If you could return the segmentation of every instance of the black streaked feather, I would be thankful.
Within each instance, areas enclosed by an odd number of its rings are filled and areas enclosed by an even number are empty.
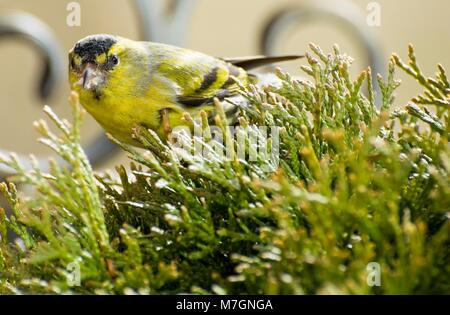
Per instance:
[[[199,93],[208,89],[217,79],[217,73],[219,68],[217,67],[216,67],[211,70],[211,71],[204,75],[203,80],[200,87],[195,91],[195,93]]]
[[[266,65],[278,62],[286,61],[298,59],[305,57],[302,55],[286,55],[282,56],[256,56],[244,57],[224,58],[221,59],[232,64],[235,66],[240,67],[246,70],[252,69]]]

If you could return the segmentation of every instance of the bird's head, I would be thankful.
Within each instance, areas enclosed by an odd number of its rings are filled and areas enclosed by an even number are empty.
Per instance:
[[[82,39],[76,43],[69,53],[69,80],[72,87],[76,90],[85,90],[95,92],[99,92],[106,85],[109,78],[119,67],[124,48],[119,42],[119,38],[115,36],[103,34],[92,35]]]

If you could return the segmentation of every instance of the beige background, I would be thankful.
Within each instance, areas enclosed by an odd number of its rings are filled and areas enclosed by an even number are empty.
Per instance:
[[[231,0],[197,0],[187,32],[185,46],[218,56],[246,55],[258,53],[258,40],[263,26],[274,12],[289,4],[303,3],[307,1]],[[406,58],[407,44],[411,42],[415,45],[418,58],[426,73],[430,74],[435,71],[435,64],[439,62],[449,69],[450,41],[449,42],[450,20],[447,15],[450,10],[450,2],[443,0],[424,1],[420,0],[383,0],[378,2],[381,6],[381,26],[371,28],[381,45],[380,47],[387,62],[390,52],[398,52],[401,57]],[[6,39],[0,41],[0,141],[0,148],[25,153],[43,154],[49,152],[36,143],[36,135],[31,126],[33,121],[44,116],[41,110],[42,104],[36,98],[34,93],[37,74],[40,68],[39,56],[27,44],[14,40]],[[92,33],[111,33],[137,39],[139,34],[135,11],[131,0],[110,1],[106,0],[77,1],[81,4],[82,14],[81,27],[67,27],[66,22],[66,4],[71,1],[53,0],[2,0],[0,4],[0,14],[12,10],[22,10],[32,13],[44,21],[53,29],[63,48],[68,51],[77,40]],[[293,32],[280,49],[285,52],[302,53],[309,42],[314,42],[322,46],[323,50],[329,50],[334,42],[338,43],[342,49],[361,61],[355,63],[355,72],[365,66],[356,44],[351,41],[346,33],[329,23],[322,21],[311,24]],[[411,79],[406,79],[398,92],[397,105],[401,106],[418,91],[417,86]],[[69,117],[70,112],[65,100],[68,92],[68,86],[66,83],[52,104],[58,114]],[[89,118],[84,127],[83,136],[86,141],[100,131],[95,122]],[[370,1],[362,0],[353,0],[363,15],[367,15],[366,6]],[[122,155],[107,162],[104,166],[109,166],[123,159]],[[338,5],[346,0],[328,0],[329,5]],[[289,70],[295,72],[299,63],[287,65]],[[400,73],[399,78],[406,77]]]

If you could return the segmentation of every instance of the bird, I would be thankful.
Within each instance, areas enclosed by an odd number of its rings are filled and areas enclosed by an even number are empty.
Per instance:
[[[260,56],[225,58],[214,57],[200,52],[167,44],[152,42],[136,41],[115,35],[105,34],[94,34],[77,41],[69,53],[69,82],[72,90],[79,94],[80,103],[86,110],[101,126],[105,131],[121,142],[138,147],[143,145],[133,137],[133,130],[137,125],[153,130],[162,139],[167,140],[172,129],[186,124],[184,118],[186,112],[195,118],[203,109],[211,118],[214,114],[214,100],[225,101],[238,94],[241,85],[246,87],[257,80],[255,75],[247,72],[252,69],[277,62],[292,60],[304,57],[300,55]],[[226,110],[227,118],[235,115],[239,107],[230,103]]]

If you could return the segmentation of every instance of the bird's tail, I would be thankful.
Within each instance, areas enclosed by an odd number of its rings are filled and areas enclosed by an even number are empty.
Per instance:
[[[265,56],[262,55],[258,56],[237,57],[227,58],[221,58],[225,61],[242,68],[246,70],[249,70],[263,66],[275,63],[294,60],[305,57],[302,55],[293,55],[271,56]]]

